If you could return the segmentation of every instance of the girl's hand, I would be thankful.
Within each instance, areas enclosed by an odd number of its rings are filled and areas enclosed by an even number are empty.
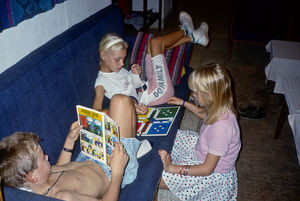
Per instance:
[[[183,99],[173,96],[173,97],[168,98],[167,103],[171,105],[182,105],[183,103]]]
[[[168,172],[171,172],[171,169],[173,165],[172,163],[170,154],[164,150],[159,150],[159,154],[161,158],[161,160],[163,164],[164,170]]]
[[[136,104],[134,104],[135,108],[137,114],[141,114],[142,115],[146,114],[148,109],[147,106],[142,103],[140,105]]]
[[[141,75],[142,71],[142,67],[138,64],[132,64],[131,68],[131,72],[134,74],[136,74]]]
[[[74,141],[74,142],[78,139],[79,135],[80,132],[79,132],[82,127],[82,126],[79,125],[78,121],[74,121],[76,122],[73,122],[70,128],[67,138],[70,140]]]

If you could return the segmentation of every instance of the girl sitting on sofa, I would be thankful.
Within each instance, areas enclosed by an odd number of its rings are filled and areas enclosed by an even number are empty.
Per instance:
[[[123,40],[120,36],[113,34],[108,34],[104,36],[99,45],[100,63],[100,69],[95,84],[95,96],[93,108],[97,110],[102,110],[104,96],[110,99],[116,94],[122,94],[131,97],[137,114],[144,114],[148,111],[146,106],[156,105],[166,103],[168,98],[174,95],[174,89],[173,87],[164,55],[165,50],[171,48],[178,46],[184,43],[191,42],[206,46],[208,43],[208,25],[204,22],[202,22],[201,26],[195,31],[191,16],[185,12],[180,13],[181,30],[162,36],[158,36],[147,41],[146,58],[146,72],[147,82],[142,81],[140,78],[142,71],[142,67],[137,64],[133,64],[131,67],[131,71],[129,72],[123,68],[128,46],[127,42]],[[140,94],[137,93],[137,89],[142,87],[145,90]]]
[[[203,124],[199,132],[178,130],[171,155],[164,150],[160,150],[159,152],[164,168],[160,185],[160,188],[168,188],[178,197],[182,200],[236,200],[238,187],[237,173],[235,167],[237,158],[241,147],[240,132],[236,117],[237,114],[233,104],[233,98],[231,88],[231,79],[226,69],[218,64],[209,64],[209,65],[199,68],[192,72],[189,78],[189,88],[193,91],[193,96],[196,100],[196,105],[176,97],[171,97],[168,101],[169,104],[182,105],[191,111],[203,120]]]

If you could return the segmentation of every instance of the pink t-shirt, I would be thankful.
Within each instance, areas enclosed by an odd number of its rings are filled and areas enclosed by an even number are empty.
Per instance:
[[[204,162],[208,153],[215,154],[213,155],[221,156],[217,165],[214,172],[223,173],[229,172],[231,170],[235,167],[236,160],[238,156],[241,146],[240,135],[240,131],[235,115],[231,111],[227,110],[222,116],[222,117],[213,124],[207,125],[203,124],[200,130],[199,139],[196,145],[195,151],[199,159]]]

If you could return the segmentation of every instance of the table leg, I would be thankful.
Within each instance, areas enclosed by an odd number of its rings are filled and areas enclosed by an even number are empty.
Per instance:
[[[274,138],[277,139],[280,133],[284,123],[287,117],[288,112],[288,108],[284,97],[283,100],[282,107],[279,118],[277,122],[277,126],[275,131]]]

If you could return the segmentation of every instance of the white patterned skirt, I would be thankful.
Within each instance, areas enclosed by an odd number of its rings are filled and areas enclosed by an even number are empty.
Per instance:
[[[174,174],[163,171],[162,176],[165,182],[168,187],[179,199],[184,200],[196,201],[197,200],[207,200],[211,201],[216,200],[220,201],[237,200],[238,183],[237,178],[237,173],[235,168],[227,173],[213,173],[208,176],[186,176],[178,174]],[[172,151],[171,153],[172,163],[178,165],[196,165],[202,163],[197,157],[194,151],[197,141],[199,137],[199,134],[193,131],[186,131],[178,130]]]

